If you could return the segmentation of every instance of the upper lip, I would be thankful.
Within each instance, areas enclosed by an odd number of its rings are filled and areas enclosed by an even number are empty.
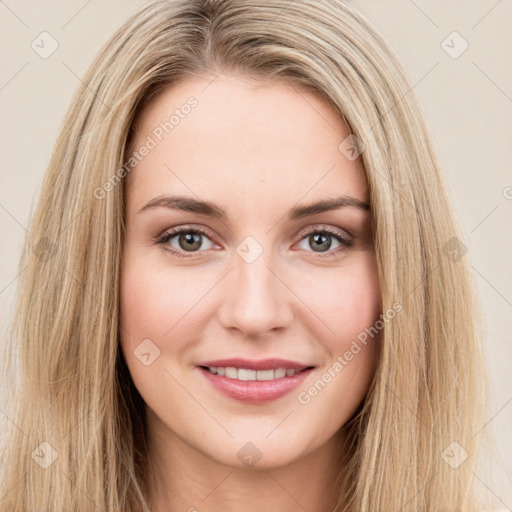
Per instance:
[[[232,358],[228,359],[223,359],[204,362],[197,366],[220,367],[232,367],[240,369],[240,368],[254,370],[266,370],[282,368],[287,369],[302,370],[313,366],[294,361],[277,358],[271,358],[260,360],[253,360],[238,358]]]

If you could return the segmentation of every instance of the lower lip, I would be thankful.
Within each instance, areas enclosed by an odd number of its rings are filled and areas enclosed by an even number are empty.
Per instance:
[[[204,368],[199,367],[199,369],[208,381],[219,391],[225,395],[243,402],[253,404],[263,403],[280,398],[299,386],[313,370],[313,368],[302,371],[294,375],[272,380],[264,381],[243,381],[236,379],[231,379],[227,377],[212,373]]]

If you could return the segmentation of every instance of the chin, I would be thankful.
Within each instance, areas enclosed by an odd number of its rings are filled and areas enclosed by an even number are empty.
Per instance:
[[[208,454],[212,459],[221,464],[238,469],[247,469],[257,471],[265,471],[280,468],[289,465],[301,457],[301,450],[293,450],[293,445],[284,443],[282,439],[277,439],[272,442],[261,437],[260,440],[251,441],[249,440],[241,442],[232,440],[221,452]]]

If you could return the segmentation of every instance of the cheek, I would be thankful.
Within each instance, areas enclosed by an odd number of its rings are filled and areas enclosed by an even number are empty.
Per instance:
[[[380,293],[376,272],[373,271],[373,266],[369,263],[362,266],[343,279],[342,288],[339,299],[336,303],[336,308],[333,304],[333,314],[336,314],[337,321],[336,328],[339,331],[347,334],[351,340],[356,338],[363,331],[374,324],[378,318],[381,312]]]
[[[202,282],[201,278],[183,270],[173,272],[168,268],[162,267],[160,262],[149,261],[148,258],[138,257],[126,258],[123,267],[121,281],[121,321],[126,333],[135,342],[142,339],[149,338],[161,341],[168,336],[173,336],[185,323],[190,327],[196,314],[195,311],[188,313],[201,296]]]
[[[173,287],[168,286],[164,279],[156,279],[151,271],[133,266],[123,273],[121,284],[121,316],[123,326],[134,335],[142,334],[147,337],[154,336],[159,332],[160,336],[164,330],[164,325],[170,323],[172,312],[176,310],[177,298]],[[172,326],[168,325],[167,329]]]
[[[375,255],[373,252],[358,253],[358,258],[341,269],[337,269],[327,278],[315,279],[313,275],[308,283],[309,294],[307,305],[316,313],[321,321],[315,320],[317,339],[322,340],[323,349],[326,353],[325,368],[329,373],[325,378],[334,384],[329,386],[334,393],[354,401],[354,405],[364,396],[376,368],[379,350],[380,332],[374,328],[382,313],[380,292]],[[327,399],[328,392],[323,398]]]
[[[306,299],[307,306],[318,315],[316,322],[325,327],[321,330],[327,334],[322,337],[331,350],[339,353],[367,328],[373,325],[378,319],[381,312],[380,292],[374,252],[358,253],[358,258],[343,268],[335,269],[328,276],[324,273],[310,276],[301,293]]]
[[[163,403],[171,404],[180,393],[179,386],[174,386],[172,377],[164,371],[175,373],[173,366],[179,363],[192,345],[190,333],[194,315],[187,312],[198,299],[197,283],[192,283],[188,274],[179,271],[173,272],[168,268],[162,268],[161,264],[139,254],[136,250],[126,252],[121,273],[120,297],[121,347],[127,365],[135,385],[147,404],[155,410],[159,410]]]
[[[297,398],[306,414],[319,419],[327,431],[334,432],[348,421],[364,398],[373,379],[378,362],[380,338],[380,332],[372,330],[381,313],[380,293],[374,253],[366,253],[357,262],[333,273],[332,279],[312,280],[310,284],[316,281],[316,287],[310,288],[315,291],[309,295],[312,301],[309,305],[314,310],[329,329],[321,328],[324,335],[320,338],[327,357],[315,380],[299,390]]]

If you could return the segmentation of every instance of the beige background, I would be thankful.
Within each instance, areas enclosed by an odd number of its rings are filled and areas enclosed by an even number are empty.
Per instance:
[[[488,325],[487,347],[488,361],[495,387],[494,397],[486,428],[494,431],[500,455],[494,463],[494,477],[490,480],[476,479],[482,488],[492,491],[503,510],[512,510],[512,370],[512,229],[512,71],[511,0],[490,0],[458,2],[415,0],[358,0],[358,4],[390,42],[404,63],[423,103],[425,114],[447,174],[452,194],[464,231]],[[1,256],[0,285],[0,332],[4,333],[11,313],[17,277],[17,264],[21,243],[64,112],[79,81],[98,49],[140,0],[74,0],[65,2],[7,0],[0,2],[0,51],[2,66],[0,82],[0,103],[2,132],[0,206]],[[49,58],[43,60],[30,46],[43,30],[49,32],[60,46]],[[457,58],[453,58],[444,51],[458,52],[465,41],[453,35],[443,42],[455,30],[470,46]],[[7,421],[0,409],[0,428]]]

